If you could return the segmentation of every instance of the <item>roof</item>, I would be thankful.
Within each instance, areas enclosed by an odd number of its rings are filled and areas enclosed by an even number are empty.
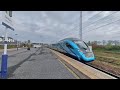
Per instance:
[[[66,38],[62,40],[59,41],[67,40],[71,40],[73,41],[77,40],[81,40],[77,38]]]
[[[12,37],[8,37],[8,38],[13,39]]]
[[[5,38],[2,36],[0,36],[0,38]]]

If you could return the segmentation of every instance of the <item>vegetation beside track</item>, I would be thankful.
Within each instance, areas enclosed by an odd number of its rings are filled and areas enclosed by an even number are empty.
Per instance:
[[[93,46],[93,51],[95,55],[96,60],[91,63],[98,67],[104,69],[117,75],[120,75],[120,46],[113,46],[108,45],[104,46]]]

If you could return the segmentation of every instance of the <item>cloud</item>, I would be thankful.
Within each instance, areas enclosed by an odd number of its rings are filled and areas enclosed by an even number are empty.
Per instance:
[[[80,12],[78,11],[13,11],[13,17],[15,29],[15,32],[9,31],[9,35],[12,37],[16,37],[13,35],[17,32],[19,36],[17,38],[20,40],[29,40],[29,39],[34,42],[46,42],[50,43],[52,42],[56,42],[59,40],[70,37],[74,37],[79,38],[80,24]],[[112,39],[111,35],[112,36],[117,38],[113,38],[115,39],[119,39],[115,36],[119,36],[119,34],[116,34],[120,32],[120,28],[119,26],[120,22],[119,21],[109,25],[93,30],[94,29],[101,26],[111,22],[113,22],[119,19],[120,19],[120,14],[119,12],[115,13],[116,11],[83,11],[82,15],[83,15],[82,21],[83,23],[83,38],[85,41],[92,40],[90,41],[95,40]],[[0,26],[1,32],[1,36],[4,32],[4,27],[2,26]],[[114,13],[113,15],[110,15],[110,14]],[[109,17],[105,18],[107,16]],[[105,19],[102,19],[103,18]],[[93,31],[90,31],[91,30]],[[89,31],[91,32],[88,32]],[[84,34],[85,33],[87,34]]]

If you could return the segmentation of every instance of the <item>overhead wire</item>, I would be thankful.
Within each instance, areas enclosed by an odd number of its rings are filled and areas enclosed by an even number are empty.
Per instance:
[[[87,21],[88,21],[93,18],[97,16],[103,12],[102,10],[101,12],[100,12],[89,18],[88,19]],[[83,24],[87,22],[85,21],[85,22]],[[84,25],[84,27],[85,27],[85,26]]]
[[[86,34],[87,33],[95,30],[106,26],[114,23],[120,21],[120,19],[117,20],[109,23],[108,23],[98,27],[88,31],[82,34]]]
[[[119,11],[116,11],[112,13],[96,21],[91,23],[91,24],[84,28],[83,29],[87,28],[88,27],[97,22],[105,19],[106,18],[107,18],[112,15],[118,12]]]

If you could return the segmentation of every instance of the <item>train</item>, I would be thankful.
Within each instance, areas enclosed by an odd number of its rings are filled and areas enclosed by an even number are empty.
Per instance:
[[[91,46],[87,46],[89,45],[87,44],[83,41],[77,38],[68,38],[61,40],[57,43],[56,44],[52,44],[49,46],[50,48],[65,54],[73,57],[80,61],[86,62],[90,62],[95,60],[95,58],[94,54],[92,50],[93,49],[89,47]]]

